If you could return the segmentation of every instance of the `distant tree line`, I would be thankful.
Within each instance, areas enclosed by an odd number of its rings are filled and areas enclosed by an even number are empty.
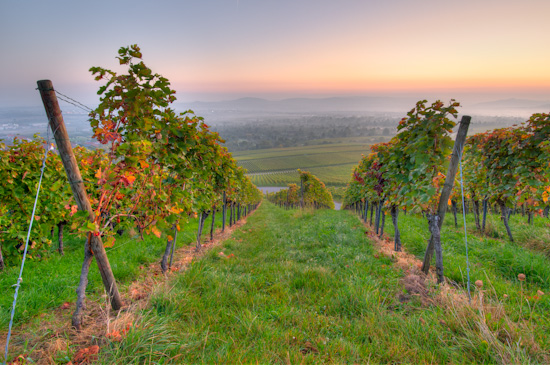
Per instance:
[[[304,116],[277,117],[247,120],[242,122],[220,123],[212,126],[225,140],[225,146],[232,151],[272,148],[297,146],[301,145],[330,143],[330,139],[335,138],[362,137],[383,137],[395,135],[396,129],[390,125],[395,124],[394,118],[387,117],[361,116],[310,115]]]

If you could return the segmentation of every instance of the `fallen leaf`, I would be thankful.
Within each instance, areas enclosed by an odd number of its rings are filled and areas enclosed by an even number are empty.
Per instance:
[[[116,342],[120,342],[122,339],[122,337],[119,331],[113,331],[107,334],[106,333],[106,337],[110,339],[112,341]]]
[[[317,353],[319,352],[317,348],[312,344],[308,341],[306,341],[306,342],[302,348],[300,350],[301,353],[305,355],[305,354],[312,353]]]
[[[73,359],[73,363],[76,365],[80,365],[89,364],[97,360],[97,355],[99,351],[99,346],[95,345],[94,345],[87,348],[80,349],[75,355]]]

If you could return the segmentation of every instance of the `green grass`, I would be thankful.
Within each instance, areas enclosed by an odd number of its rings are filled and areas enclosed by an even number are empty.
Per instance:
[[[504,344],[485,334],[489,315],[480,315],[473,309],[456,309],[435,305],[425,305],[413,296],[411,300],[400,300],[400,294],[407,293],[399,283],[404,273],[392,264],[392,259],[378,254],[365,238],[364,228],[356,217],[345,211],[302,212],[293,210],[285,211],[265,201],[258,212],[220,248],[190,266],[187,272],[171,281],[168,290],[161,291],[152,298],[150,308],[143,312],[142,323],[121,343],[112,343],[101,351],[101,362],[148,363],[338,363],[463,363],[540,362],[543,357],[521,342],[512,330],[511,343]],[[414,240],[425,239],[413,218],[405,217],[402,222],[413,225]],[[155,331],[159,332],[164,342],[157,347]],[[235,256],[228,259],[220,255],[219,251]],[[143,338],[152,339],[149,344]]]
[[[510,222],[512,231],[516,238],[516,243],[509,242],[505,229],[498,215],[488,215],[487,228],[492,237],[488,237],[476,232],[473,215],[467,216],[468,238],[468,249],[471,283],[480,280],[490,286],[488,296],[496,302],[502,302],[512,321],[533,323],[535,340],[544,348],[550,348],[550,260],[548,253],[550,225],[548,219],[537,217],[533,226],[526,225],[526,217],[512,216]],[[443,249],[444,275],[466,290],[467,282],[466,249],[462,216],[458,216],[458,228],[455,228],[452,214],[447,213],[441,235]],[[429,237],[426,219],[417,216],[400,214],[399,225],[404,248],[422,260]],[[391,220],[387,219],[386,231],[393,237],[393,228]],[[517,276],[522,273],[528,278],[521,284]],[[546,253],[536,249],[530,247],[546,247]],[[546,294],[536,299],[538,289]]]
[[[49,258],[42,260],[27,260],[19,293],[14,320],[15,324],[23,323],[48,310],[57,308],[65,302],[74,302],[76,298],[75,291],[77,287],[83,258],[83,240],[66,234],[65,239],[65,255],[60,257],[54,247],[46,254]],[[165,239],[159,239],[153,236],[146,236],[144,240],[124,236],[117,239],[117,243],[114,247],[106,249],[113,272],[118,283],[124,288],[140,275],[140,266],[160,261],[166,245]],[[17,282],[20,268],[18,263],[8,262],[9,266],[0,274],[0,328],[8,328],[13,299],[14,291],[13,285]],[[189,223],[182,225],[182,231],[178,232],[177,246],[186,245],[196,241],[196,235],[198,224],[197,219],[191,219]],[[96,264],[92,262],[89,275],[89,283],[87,289],[87,295],[96,298],[103,293],[103,285]],[[203,238],[206,239],[209,234],[210,217],[205,224]],[[216,221],[216,226],[221,228],[221,214],[217,214]]]

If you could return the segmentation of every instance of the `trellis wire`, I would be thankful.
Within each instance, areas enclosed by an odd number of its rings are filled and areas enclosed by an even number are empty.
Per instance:
[[[462,199],[462,207],[464,226],[464,233],[466,253],[467,273],[467,286],[469,302],[471,304],[470,280],[470,270],[469,259],[468,248],[467,231],[466,222],[465,203],[463,184],[462,163],[462,152],[459,160],[460,174],[460,180]]]
[[[7,362],[9,345],[13,323],[14,316],[17,300],[19,290],[22,280],[22,276],[27,253],[28,249],[28,245],[34,219],[37,204],[41,186],[41,184],[45,169],[47,156],[49,151],[50,142],[49,141],[49,123],[46,131],[47,135],[44,158],[42,162],[41,175],[39,181],[36,195],[30,222],[25,245],[20,271],[19,277],[16,284],[14,284],[15,288],[14,299],[12,306],[11,315],[8,333],[6,341],[5,356],[5,360],[4,364],[8,363]]]
[[[91,112],[93,110],[92,109],[76,100],[62,93],[57,90],[55,90],[57,97],[63,101],[73,105],[87,112]]]

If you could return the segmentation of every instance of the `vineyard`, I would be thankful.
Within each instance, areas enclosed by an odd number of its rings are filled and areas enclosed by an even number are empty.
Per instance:
[[[141,60],[142,54],[137,46],[119,49],[119,63],[128,67],[128,73],[119,75],[107,69],[96,67],[90,69],[96,80],[105,82],[98,92],[101,97],[99,106],[89,113],[95,139],[106,147],[93,151],[71,147],[52,83],[46,80],[39,81],[38,85],[57,147],[57,154],[50,142],[39,138],[29,141],[16,139],[8,146],[2,144],[0,155],[0,212],[0,270],[21,263],[21,273],[26,259],[39,260],[49,256],[55,227],[58,232],[58,255],[64,255],[64,234],[75,234],[86,244],[82,245],[84,255],[72,324],[77,330],[81,330],[91,261],[95,257],[112,309],[117,310],[124,306],[106,251],[119,246],[120,236],[127,232],[132,236],[164,238],[166,247],[160,260],[163,273],[170,268],[177,235],[192,217],[198,217],[196,249],[200,251],[203,228],[207,218],[212,217],[211,239],[214,228],[216,211],[222,214],[222,230],[228,219],[230,227],[255,208],[261,199],[261,193],[244,174],[221,143],[220,137],[211,131],[201,118],[189,111],[178,115],[168,106],[176,99],[168,80],[150,70]],[[12,314],[13,319],[22,278],[17,281]],[[26,229],[30,220],[32,229]]]
[[[550,114],[536,114],[517,126],[469,135],[470,117],[466,116],[457,124],[459,102],[421,101],[397,124],[398,134],[383,144],[333,144],[229,153],[219,135],[191,111],[176,113],[170,106],[176,98],[168,80],[145,66],[139,46],[121,47],[117,59],[126,72],[122,74],[98,66],[89,69],[100,84],[100,105],[89,113],[93,136],[103,147],[95,150],[71,146],[51,81],[38,82],[53,138],[15,139],[0,145],[0,286],[2,290],[0,324],[8,329],[0,337],[6,344],[6,362],[21,363],[243,363],[549,363],[550,209]],[[263,196],[256,186],[288,186],[283,190]],[[334,211],[333,193],[344,198],[345,211]]]
[[[346,195],[346,206],[358,210],[366,222],[369,208],[372,214],[376,208],[374,224],[376,234],[384,223],[384,211],[389,210],[394,228],[395,251],[401,251],[400,233],[397,225],[399,211],[406,211],[420,213],[427,218],[431,235],[424,258],[423,271],[428,273],[431,258],[435,250],[439,283],[444,281],[440,230],[449,204],[452,208],[456,226],[459,201],[464,214],[469,207],[465,203],[470,203],[478,231],[484,233],[487,213],[490,207],[494,211],[499,210],[504,227],[511,242],[513,237],[508,221],[510,214],[520,208],[531,223],[535,214],[548,218],[550,185],[550,164],[546,157],[550,144],[550,114],[536,114],[519,126],[480,133],[465,139],[469,123],[469,117],[463,117],[451,157],[452,141],[449,136],[455,124],[448,116],[456,117],[459,104],[453,100],[447,107],[440,100],[427,107],[426,101],[420,101],[398,125],[400,133],[389,142],[372,146],[372,153],[363,158],[355,170]],[[456,175],[458,162],[464,151],[464,172],[460,167],[460,181]],[[467,182],[462,184],[463,174]],[[480,217],[480,207],[484,213]]]
[[[330,148],[323,148],[315,146],[314,148],[290,149],[295,151],[284,150],[277,153],[259,153],[255,155],[247,157],[236,155],[236,158],[239,162],[241,166],[247,169],[248,173],[256,173],[274,170],[297,169],[303,166],[311,167],[344,164],[356,162],[358,156],[369,147],[365,145],[352,146],[341,148],[334,147]],[[294,151],[297,154],[289,154]]]
[[[299,183],[299,176],[296,170],[285,170],[283,171],[274,171],[251,174],[247,175],[255,186],[285,186],[291,183]],[[346,165],[341,165],[325,167],[307,168],[307,170],[324,181],[329,181],[331,186],[345,186],[345,182],[349,179],[349,175],[352,170],[354,165],[350,164],[344,164]]]
[[[329,186],[345,186],[353,167],[364,152],[369,149],[369,144],[362,144],[342,142],[340,143],[299,147],[264,150],[236,152],[234,156],[240,166],[246,169],[251,180],[256,186],[285,186],[292,183],[299,183],[299,176],[296,170],[300,169],[309,171]]]

